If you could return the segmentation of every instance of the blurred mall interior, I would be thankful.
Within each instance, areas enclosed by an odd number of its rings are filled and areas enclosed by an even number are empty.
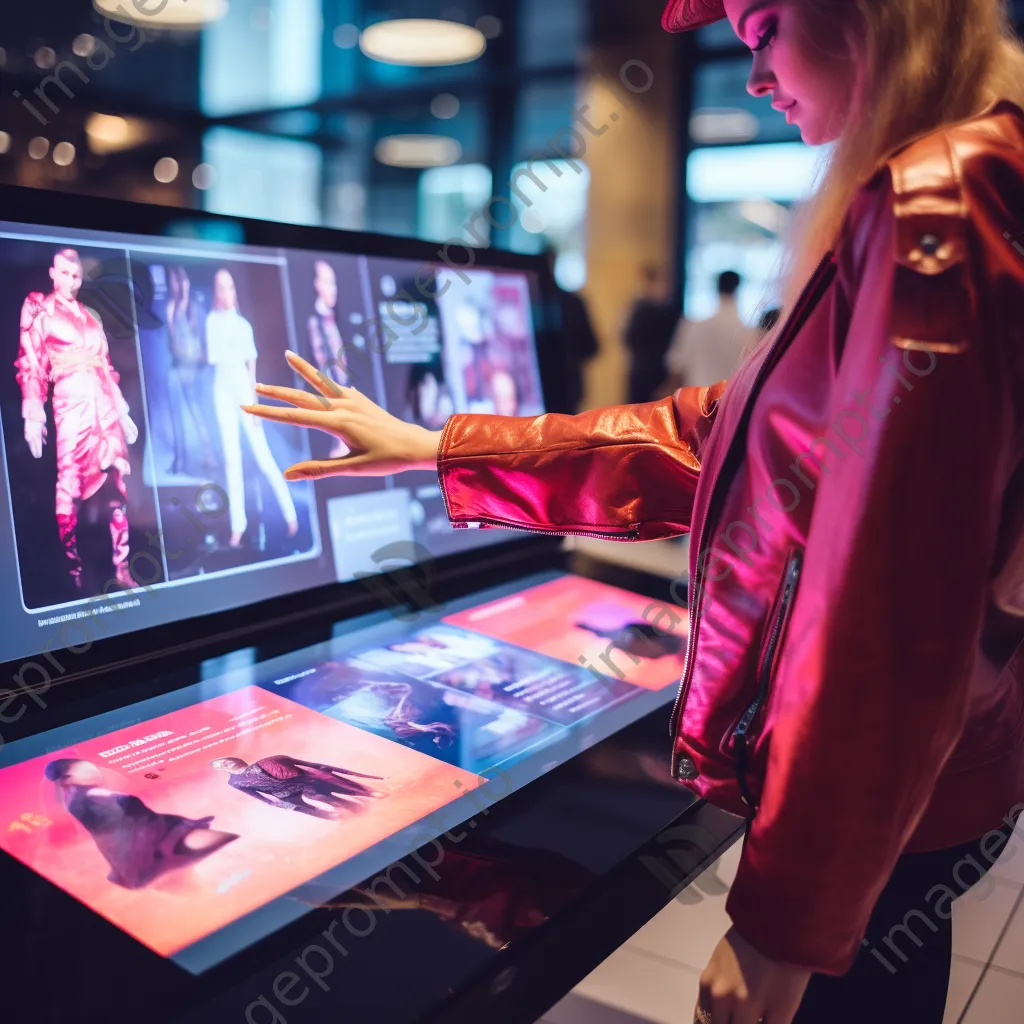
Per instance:
[[[235,231],[238,217],[435,242],[480,245],[524,254],[554,254],[554,276],[562,290],[580,293],[592,319],[598,354],[585,367],[582,401],[577,407],[586,410],[624,402],[631,393],[627,325],[646,272],[657,271],[663,291],[659,300],[676,318],[705,319],[717,310],[721,276],[727,270],[739,273],[738,313],[751,329],[778,301],[773,284],[793,212],[811,191],[829,150],[812,149],[801,141],[800,130],[771,108],[770,97],[754,98],[746,90],[751,50],[738,43],[727,21],[686,34],[670,35],[660,27],[665,0],[4,0],[0,8],[0,183],[48,192],[121,199],[182,210],[173,230],[188,241],[223,243],[226,250],[252,241]],[[500,554],[506,540],[510,550],[525,539],[507,532],[488,548],[484,531],[451,531],[436,479],[418,480],[407,495],[391,478],[379,487],[392,504],[374,504],[376,482],[352,485],[352,494],[320,487],[299,511],[313,524],[291,544],[299,527],[294,507],[287,522],[273,497],[285,490],[281,476],[276,492],[254,471],[248,491],[236,480],[240,498],[248,501],[251,520],[260,520],[258,528],[250,529],[243,555],[239,554],[241,533],[225,544],[226,526],[216,544],[207,536],[209,565],[197,563],[195,590],[174,589],[180,581],[167,569],[155,592],[211,594],[208,598],[158,598],[152,606],[142,603],[147,616],[155,608],[149,620],[130,615],[88,656],[92,661],[77,662],[62,651],[90,649],[62,632],[62,639],[45,647],[47,659],[57,665],[53,650],[71,667],[67,680],[80,672],[97,694],[95,708],[76,697],[73,686],[52,687],[48,668],[42,667],[45,635],[34,630],[83,615],[82,611],[36,620],[37,610],[59,607],[60,601],[40,598],[35,605],[12,589],[8,601],[19,617],[24,613],[25,626],[15,625],[14,612],[1,631],[8,651],[1,659],[27,654],[45,678],[33,699],[50,717],[45,719],[30,704],[23,723],[9,710],[12,692],[0,689],[0,718],[8,744],[6,764],[19,768],[88,738],[102,757],[170,734],[154,724],[156,716],[185,708],[186,697],[173,697],[185,680],[205,700],[217,693],[211,680],[226,680],[226,696],[238,673],[278,670],[276,658],[291,657],[289,674],[272,682],[293,682],[315,671],[302,660],[315,643],[344,640],[350,632],[345,616],[357,614],[349,607],[314,608],[315,598],[339,594],[354,607],[372,586],[359,590],[363,563],[338,555],[337,565],[324,552],[354,547],[344,529],[376,519],[387,528],[389,509],[406,507],[416,510],[404,541],[449,545],[426,553],[461,559],[471,587],[497,587],[494,565],[509,575],[508,589],[486,599],[512,601],[513,569],[501,562],[520,556]],[[718,829],[714,856],[706,858],[700,870],[678,867],[686,862],[686,836],[666,851],[658,848],[638,880],[628,873],[626,859],[665,841],[659,831],[682,819],[680,789],[668,774],[668,738],[659,719],[656,741],[648,748],[639,726],[653,718],[656,710],[666,712],[669,689],[642,705],[650,719],[625,716],[604,727],[582,726],[586,734],[563,760],[544,761],[528,784],[547,817],[536,829],[531,798],[511,803],[506,834],[489,835],[478,862],[463,849],[465,877],[491,884],[486,874],[498,861],[491,857],[504,841],[518,854],[540,833],[538,863],[554,861],[549,887],[534,886],[527,874],[515,874],[507,890],[524,898],[558,900],[571,890],[562,881],[565,867],[560,851],[583,848],[588,869],[604,881],[624,879],[637,885],[614,892],[638,892],[652,907],[630,911],[628,898],[598,906],[585,903],[578,916],[567,918],[564,934],[577,937],[559,946],[560,939],[544,938],[525,946],[523,977],[513,995],[546,1024],[672,1024],[689,1020],[702,970],[730,922],[724,907],[739,857],[740,820],[683,828]],[[181,947],[204,962],[187,977],[184,969],[164,986],[178,993],[152,1018],[134,1009],[116,1020],[163,1021],[182,1008],[206,1007],[209,1016],[188,1016],[187,1022],[373,1020],[380,1024],[414,1019],[401,1002],[447,1007],[452,1014],[415,1016],[416,1022],[491,1021],[493,1005],[484,999],[503,999],[519,968],[502,966],[509,922],[481,898],[466,898],[464,903],[434,893],[435,932],[412,915],[395,914],[380,927],[396,957],[387,966],[376,961],[373,944],[360,945],[346,963],[350,977],[367,974],[394,1015],[361,1016],[358,1007],[327,1014],[329,986],[324,973],[309,985],[311,997],[300,1011],[280,982],[296,964],[314,978],[308,961],[309,948],[325,956],[328,913],[365,909],[366,903],[323,902],[324,892],[303,895],[302,914],[313,910],[316,927],[297,925],[298,911],[269,911],[259,920],[263,933],[281,944],[265,955],[269,939],[252,954],[261,971],[283,972],[242,983],[237,957],[223,969],[210,944]],[[558,671],[587,676],[580,650],[609,651],[655,597],[683,605],[676,583],[687,583],[687,547],[677,537],[648,544],[619,544],[598,537],[570,537],[559,551],[571,554],[573,573],[582,565],[601,583],[586,581],[587,608],[596,616],[597,626],[578,623],[574,606],[539,612],[508,643],[532,666],[530,648],[559,662]],[[994,870],[988,887],[956,903],[952,974],[946,1024],[1006,1024],[1019,1019],[1024,1004],[1024,856],[1007,857]],[[13,861],[33,862],[12,845],[24,837],[6,837],[14,856],[0,858],[3,879],[22,901],[18,913],[34,914],[32,969],[45,967],[53,984],[52,951],[70,950],[68,999],[89,993],[90,1006],[105,1006],[98,990],[119,984],[141,1005],[170,977],[160,959],[103,922],[101,967],[90,966],[90,936],[101,933],[87,910],[57,901],[58,888],[41,882]],[[9,375],[8,443],[30,494],[16,524],[24,536],[36,528],[56,569],[50,574],[71,593],[52,510],[52,473],[33,491],[26,482],[35,465],[22,441],[22,396],[14,392],[13,354],[3,371]],[[20,818],[0,819],[0,833],[21,830],[27,836],[62,814],[50,794],[88,764],[79,753],[66,753],[46,767],[45,803],[42,769],[24,783],[25,807],[16,807]],[[140,495],[153,481],[137,471],[131,479],[132,551],[141,550],[145,512]],[[443,639],[392,645],[390,656],[409,673],[416,658],[436,657]],[[159,492],[209,478],[178,473],[178,454],[152,486]],[[47,574],[39,569],[41,555],[27,558],[30,541],[22,541],[23,594]],[[523,573],[554,569],[555,547],[521,556]],[[80,901],[117,924],[118,916],[103,902],[91,901],[58,874],[51,875]],[[234,774],[206,772],[215,777],[217,801],[236,798]],[[235,574],[265,565],[282,576],[264,589],[240,580],[271,578]],[[3,1019],[34,1024],[56,1018],[37,1007],[44,1004],[29,991],[37,1010]],[[249,868],[226,872],[217,899],[237,885],[242,892]],[[659,686],[676,683],[686,646],[665,655],[673,662]],[[412,38],[394,28],[407,19],[427,20],[433,27]],[[137,671],[138,679],[124,680],[134,665],[181,674],[169,682]],[[420,620],[372,622],[374,631],[419,629]],[[264,452],[264,465],[278,455],[281,469],[290,450],[273,431],[274,453]],[[135,728],[139,735],[117,746],[97,734]],[[230,933],[232,955],[254,941],[240,926]],[[532,635],[564,630],[554,655]],[[557,979],[545,988],[546,963],[573,979],[557,991]],[[601,954],[581,950],[588,932],[608,940]],[[444,710],[467,718],[478,713],[468,697]],[[296,827],[314,829],[324,824],[312,816],[331,817],[322,809],[309,811]],[[526,933],[547,920],[541,913],[514,923]],[[416,731],[393,710],[383,722],[390,727],[397,721],[408,737]],[[659,889],[652,896],[645,887],[667,877],[676,899]],[[188,818],[193,827],[207,826],[206,804]],[[1018,30],[1024,29],[1024,0],[1012,0]],[[102,536],[106,569],[118,535]],[[423,910],[428,904],[401,899],[393,908]],[[181,629],[198,654],[181,653],[187,648],[172,629]],[[269,876],[278,869],[270,854],[259,862]],[[0,523],[0,550],[15,552]],[[116,642],[136,643],[131,663]],[[178,494],[163,509],[160,531],[169,519]],[[19,222],[17,209],[4,209],[0,221]],[[330,999],[340,1002],[344,989],[335,977]],[[262,526],[263,515],[279,532],[268,540]],[[629,735],[631,746],[615,747],[617,730]],[[31,288],[47,287],[41,263]],[[282,568],[276,562],[274,542],[291,562]],[[557,768],[561,781],[548,786],[545,773]],[[208,436],[197,414],[194,440]],[[286,601],[305,601],[305,619]],[[98,1010],[79,1019],[116,1019]],[[133,384],[141,398],[144,383],[136,369]],[[287,230],[279,235],[282,249],[293,245]],[[465,1000],[453,1011],[454,985]],[[259,753],[283,762],[276,747]],[[73,731],[83,721],[110,723]],[[220,831],[221,842],[237,841],[238,835]],[[504,729],[519,716],[504,710]],[[22,279],[3,284],[13,296]],[[72,835],[74,829],[63,813],[64,835]],[[7,313],[14,345],[14,306]],[[116,699],[106,692],[123,685],[124,695]],[[391,571],[373,552],[378,572]],[[80,846],[100,863],[85,837]],[[146,700],[145,713],[126,703]],[[139,934],[147,920],[134,929],[121,925],[128,934]],[[227,568],[210,570],[217,555]],[[438,796],[432,809],[456,797]],[[10,661],[17,681],[26,673]],[[614,837],[603,845],[601,825]],[[64,775],[54,776],[53,765],[65,765]],[[209,964],[217,965],[214,974],[200,977]],[[465,594],[462,615],[473,611]],[[200,211],[225,216],[220,220],[201,216]],[[323,534],[315,534],[318,507]],[[52,742],[45,730],[61,727]],[[143,777],[158,784],[156,769]],[[63,706],[54,694],[70,692]],[[347,771],[316,763],[314,769]],[[387,848],[387,858],[407,855]],[[376,872],[376,862],[356,863]],[[381,710],[357,708],[366,717]],[[343,252],[362,252],[358,247],[338,247]],[[419,566],[420,555],[402,560]],[[127,558],[127,524],[122,539]],[[283,882],[273,897],[287,893]],[[80,688],[93,702],[93,689]],[[359,996],[368,1005],[373,1001],[366,993]],[[493,882],[495,892],[508,880]],[[138,984],[124,979],[138,973]],[[472,1008],[487,1007],[474,1018]],[[50,994],[54,1006],[63,996]],[[451,766],[457,766],[457,755],[450,755]],[[348,760],[332,760],[332,764],[351,764]]]
[[[5,6],[0,55],[4,86],[0,103],[0,181],[258,218],[439,240],[463,237],[470,218],[491,196],[511,198],[520,214],[483,225],[486,237],[474,241],[528,253],[555,246],[559,283],[587,297],[602,351],[589,365],[585,404],[592,407],[626,398],[626,360],[620,334],[644,264],[661,265],[689,317],[713,313],[717,274],[732,268],[744,275],[738,303],[748,323],[771,302],[770,285],[789,211],[811,185],[821,154],[802,145],[797,129],[745,90],[750,58],[725,23],[676,38],[660,30],[660,0],[617,3],[582,0],[471,0],[456,6],[431,0],[190,0],[188,25],[166,24],[160,0],[142,3],[144,30],[104,19],[102,9],[116,10],[115,0],[23,0]],[[399,18],[444,19],[476,30],[479,48],[443,67],[397,64],[369,57],[360,35],[375,25]],[[540,158],[542,173],[509,190],[517,172]]]

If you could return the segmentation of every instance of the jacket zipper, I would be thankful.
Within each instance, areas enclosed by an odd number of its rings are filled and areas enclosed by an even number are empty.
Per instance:
[[[526,527],[490,518],[483,518],[472,521],[480,524],[536,534],[546,534],[556,536],[581,536],[613,541],[620,541],[625,542],[638,540],[640,533],[639,528],[633,528],[627,531],[615,533],[538,527]],[[452,527],[465,529],[470,527],[470,523],[454,523]]]
[[[745,442],[745,434],[752,406],[765,378],[773,367],[778,355],[802,326],[806,317],[830,283],[833,253],[829,251],[822,258],[760,367],[746,400],[746,405],[719,474],[707,502],[697,553],[699,559],[712,517],[711,512],[716,498],[726,489],[723,485],[727,477],[731,481],[736,452],[743,450],[738,442]],[[670,719],[670,736],[675,739],[692,676],[697,642],[698,620],[697,611],[703,596],[703,587],[699,572],[694,588],[694,598],[689,609],[688,649],[683,674]],[[673,742],[672,755],[672,772],[675,776],[678,753]]]
[[[802,566],[802,553],[797,549],[788,561],[784,577],[780,601],[764,649],[756,696],[745,712],[733,733],[737,777],[742,797],[755,815],[757,807],[747,783],[748,758],[749,750],[748,744],[750,728],[768,698],[778,645],[793,601]]]

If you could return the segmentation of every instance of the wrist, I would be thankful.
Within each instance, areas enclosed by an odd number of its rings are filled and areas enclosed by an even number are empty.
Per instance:
[[[422,427],[417,427],[413,445],[412,460],[416,469],[436,471],[438,466],[438,455],[442,431],[431,431]]]

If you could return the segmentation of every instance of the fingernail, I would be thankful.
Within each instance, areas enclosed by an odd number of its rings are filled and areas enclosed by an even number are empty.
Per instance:
[[[266,388],[263,384],[257,383],[254,388],[255,391],[261,393],[265,392]]]
[[[291,350],[286,350],[285,352],[286,358],[298,358],[296,353]]]

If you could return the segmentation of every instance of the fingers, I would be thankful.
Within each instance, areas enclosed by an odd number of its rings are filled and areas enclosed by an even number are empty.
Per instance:
[[[241,409],[245,412],[265,420],[319,429],[334,433],[333,429],[325,422],[325,417],[329,412],[321,407],[316,410],[260,405],[242,405]]]
[[[308,392],[288,387],[258,384],[254,387],[258,395],[284,402],[300,408],[312,410],[324,410],[330,408],[330,401],[324,395],[314,395]]]
[[[306,480],[318,480],[333,476],[352,475],[360,475],[357,471],[361,468],[366,467],[370,460],[365,454],[348,456],[341,459],[329,460],[312,460],[296,464],[288,468],[284,473],[285,479],[290,482]]]
[[[293,370],[314,387],[323,395],[328,398],[341,397],[344,393],[342,388],[325,373],[314,366],[295,353],[288,350],[285,358]]]

